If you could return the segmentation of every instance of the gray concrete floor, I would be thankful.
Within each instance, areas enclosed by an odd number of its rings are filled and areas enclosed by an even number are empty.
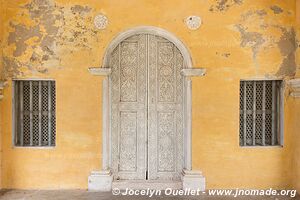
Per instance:
[[[150,199],[183,200],[197,200],[195,199],[203,200],[207,199],[212,200],[216,199],[217,200],[296,200],[300,200],[300,196],[299,195],[293,198],[284,196],[241,196],[236,198],[232,196],[210,196],[206,195],[196,196],[187,196],[183,197],[177,196],[156,196],[152,197],[140,196],[113,196],[111,192],[90,192],[83,190],[0,190],[0,200],[118,200],[116,199],[125,200],[137,200]]]

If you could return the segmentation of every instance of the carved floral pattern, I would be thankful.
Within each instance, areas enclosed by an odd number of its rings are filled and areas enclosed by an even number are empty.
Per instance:
[[[174,125],[174,114],[172,113],[167,113],[161,112],[159,113],[158,114],[158,163],[158,171],[163,171],[161,172],[168,171],[174,171],[175,165],[174,160],[175,162],[174,156],[175,158],[175,150],[174,139],[176,139],[177,138],[173,135],[176,134]]]
[[[121,96],[121,101],[124,102],[133,102],[137,100],[137,80],[138,58],[138,44],[135,42],[123,42],[121,45],[121,58],[120,56],[121,64],[120,70],[121,80],[120,88]]]
[[[180,73],[183,66],[183,58],[179,50],[169,41],[161,37],[149,35],[149,40],[149,93],[149,112],[148,116],[149,134],[149,164],[149,178],[152,179],[180,180],[180,175],[183,165],[183,140],[182,136],[183,128],[183,79]]]
[[[94,19],[94,24],[96,28],[102,30],[100,29],[105,29],[107,27],[108,21],[107,17],[105,15],[101,14],[97,15]]]
[[[161,42],[163,43],[159,43],[158,50],[158,74],[159,72],[158,78],[159,88],[159,101],[162,102],[172,102],[174,99],[174,88],[175,82],[174,71],[174,67],[173,60],[174,62],[173,49],[173,44],[169,42]]]
[[[196,30],[200,27],[202,22],[201,23],[201,18],[198,16],[190,16],[186,18],[185,21],[186,24],[188,28],[192,30]]]
[[[146,179],[145,175],[147,170],[149,179],[164,179],[171,180],[180,179],[180,175],[183,165],[183,79],[180,73],[183,66],[183,58],[179,50],[170,42],[164,38],[152,35],[141,34],[130,37],[119,44],[113,52],[110,58],[111,76],[111,118],[112,162],[112,169],[115,179]],[[147,133],[148,134],[148,152],[146,145]],[[147,157],[148,157],[148,166],[145,165]]]
[[[128,112],[121,112],[120,119],[120,127],[121,125],[120,132],[120,161],[119,170],[122,171],[136,171],[137,147],[136,141],[137,137],[137,118],[136,113]]]
[[[119,44],[113,52],[110,58],[111,76],[110,75],[111,85],[111,97],[112,101],[111,108],[111,124],[112,156],[112,170],[115,179],[144,179],[146,167],[145,143],[140,141],[145,141],[146,133],[146,84],[145,80],[146,76],[146,35],[138,35],[128,38]]]

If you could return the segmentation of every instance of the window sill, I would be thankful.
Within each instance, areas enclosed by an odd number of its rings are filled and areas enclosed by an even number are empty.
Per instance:
[[[275,145],[273,146],[238,146],[241,148],[259,148],[257,149],[261,148],[263,149],[266,148],[283,148],[283,146],[281,145]]]
[[[39,149],[48,150],[52,150],[56,148],[56,146],[48,146],[50,147],[46,146],[13,146],[12,149]]]

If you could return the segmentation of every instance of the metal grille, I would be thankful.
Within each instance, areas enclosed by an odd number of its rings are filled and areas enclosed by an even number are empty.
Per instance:
[[[240,120],[239,137],[241,146],[268,146],[279,145],[280,141],[280,125],[279,121],[280,115],[280,90],[282,81],[276,80],[270,81],[240,81]]]
[[[55,81],[24,81],[17,80],[19,81],[14,81],[14,95],[15,129],[15,146],[55,146],[56,134],[56,121],[55,112],[56,106],[55,85]]]

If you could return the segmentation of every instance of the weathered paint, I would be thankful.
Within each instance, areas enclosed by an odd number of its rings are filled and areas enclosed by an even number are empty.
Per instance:
[[[150,0],[143,1],[135,0],[126,1],[112,0],[104,0],[100,2],[95,0],[31,0],[16,0],[6,1],[2,0],[3,10],[0,15],[4,19],[1,28],[3,36],[3,79],[7,79],[9,84],[5,89],[5,98],[0,102],[2,147],[2,188],[87,188],[87,177],[92,170],[101,168],[101,129],[102,119],[101,98],[102,78],[92,76],[87,72],[89,67],[101,66],[105,49],[116,34],[132,27],[144,25],[157,26],[175,34],[189,48],[194,66],[207,68],[207,76],[193,79],[193,168],[202,170],[207,180],[207,188],[289,188],[296,185],[295,174],[299,159],[294,155],[295,161],[291,160],[294,136],[290,126],[286,126],[284,136],[284,147],[254,148],[239,148],[239,79],[269,77],[292,78],[297,72],[299,50],[294,43],[298,31],[295,27],[295,0],[288,1],[218,0],[164,0],[160,1]],[[12,85],[11,78],[52,78],[56,80],[57,94],[57,147],[47,149],[12,148]],[[185,26],[184,19],[192,14],[201,16],[203,23],[199,30],[191,31]],[[100,31],[94,28],[93,19],[99,13],[105,14],[109,20],[107,29]],[[288,94],[286,92],[285,99],[286,112],[285,123],[290,125],[292,117]],[[276,5],[276,12],[271,8]]]
[[[300,126],[299,120],[300,100],[298,99],[290,99],[290,111],[292,116],[291,117],[291,121],[290,128],[294,138],[293,149],[293,165],[292,172],[293,182],[292,186],[300,193],[300,140],[300,130],[299,132]],[[297,31],[296,32],[296,40],[297,44],[296,57],[296,62],[299,66],[300,60],[300,29],[300,0],[296,0],[296,22],[295,26]],[[300,68],[298,65],[297,70],[296,77],[300,78]]]
[[[300,154],[300,134],[299,130],[300,126],[299,121],[299,117],[300,101],[296,99],[289,99],[288,103],[289,105],[289,112],[291,117],[290,124],[288,124],[289,130],[293,136],[293,143],[291,144],[293,149],[292,156],[291,154],[292,160],[292,178],[293,176],[292,183],[292,187],[296,189],[299,193],[300,189],[300,158],[299,160]]]
[[[3,36],[4,30],[3,26],[4,10],[3,0],[0,0],[0,35],[0,80],[2,80],[4,79],[3,68],[2,52],[3,46]],[[2,121],[3,116],[2,113],[3,108],[3,104],[0,103],[0,190],[2,187],[2,134],[3,129],[2,126],[3,125],[2,123],[3,119]]]
[[[209,11],[212,12],[224,12],[228,10],[229,8],[233,6],[240,5],[242,4],[244,0],[215,0],[210,7]]]
[[[283,9],[280,7],[276,5],[272,5],[270,8],[274,13],[275,14],[279,14],[283,12]]]

